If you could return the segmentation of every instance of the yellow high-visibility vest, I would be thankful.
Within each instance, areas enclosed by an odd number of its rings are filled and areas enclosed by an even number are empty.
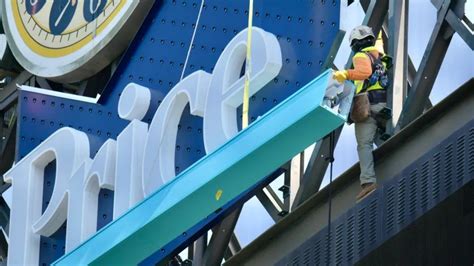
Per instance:
[[[363,49],[359,52],[356,53],[353,58],[362,57],[366,58],[370,57],[366,54],[366,52],[377,51],[379,50],[374,46],[370,46]],[[360,93],[363,88],[365,80],[355,80],[354,83],[356,87],[356,93]],[[385,89],[380,85],[381,84],[377,81],[374,85],[371,86],[365,91],[381,90]],[[382,62],[385,67],[386,67],[386,63],[384,62]],[[373,65],[372,62],[371,65]]]

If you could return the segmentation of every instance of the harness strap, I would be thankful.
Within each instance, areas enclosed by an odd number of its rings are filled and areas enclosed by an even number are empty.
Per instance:
[[[377,84],[378,80],[375,84],[371,85],[369,84],[369,80],[375,72],[378,64],[377,61],[378,60],[380,65],[381,63],[384,68],[386,73],[386,69],[382,62],[380,58],[374,58],[376,57],[369,52],[371,51],[363,51],[369,58],[371,62],[372,72],[368,79],[365,79],[363,83],[363,86],[360,92],[359,90],[359,93],[362,93],[368,91],[369,88]],[[382,90],[386,90],[385,89],[379,82],[379,84],[382,88]]]

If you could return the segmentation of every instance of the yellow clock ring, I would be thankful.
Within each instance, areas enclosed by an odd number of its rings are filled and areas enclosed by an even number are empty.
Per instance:
[[[60,57],[68,55],[77,51],[93,40],[94,33],[89,34],[85,37],[78,41],[72,44],[62,48],[57,48],[47,47],[39,43],[30,34],[26,29],[24,23],[20,14],[20,11],[17,0],[11,0],[13,15],[17,28],[21,37],[26,45],[33,51],[38,54],[43,56],[52,58],[56,57]],[[123,7],[126,1],[121,0],[119,4],[113,11],[105,20],[104,22],[97,26],[95,31],[95,35],[99,35],[109,24],[117,15]],[[64,35],[70,34],[66,32]]]

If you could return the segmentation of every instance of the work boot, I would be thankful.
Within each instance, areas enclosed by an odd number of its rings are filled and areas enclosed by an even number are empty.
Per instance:
[[[374,191],[375,191],[376,187],[377,187],[376,183],[364,183],[366,184],[362,184],[361,187],[362,188],[358,195],[356,197],[356,201],[359,202],[363,199],[369,195]]]

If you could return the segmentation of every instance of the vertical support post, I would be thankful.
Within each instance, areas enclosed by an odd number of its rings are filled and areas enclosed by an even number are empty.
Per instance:
[[[207,232],[206,232],[193,243],[189,250],[189,254],[188,257],[193,261],[193,265],[203,265],[203,259],[205,251],[207,246],[208,236]]]
[[[188,247],[187,254],[188,252],[187,258],[188,256],[188,260],[193,261],[194,257],[194,248],[195,242],[192,242]]]
[[[408,23],[408,12],[409,0],[389,0],[389,10],[388,14],[389,34],[390,38],[388,46],[389,50],[389,55],[393,57],[393,70],[391,73],[391,85],[388,89],[387,94],[387,106],[392,109],[393,118],[388,128],[389,132],[392,132],[396,125],[401,114],[403,106],[407,93],[408,61],[407,43]]]
[[[290,208],[290,195],[291,181],[292,175],[291,177],[292,164],[292,160],[287,163],[288,166],[287,169],[284,173],[284,185],[278,189],[283,193],[283,196],[284,210],[289,212]]]
[[[279,190],[283,192],[284,206],[284,212],[289,212],[291,209],[296,198],[296,196],[300,186],[300,182],[301,182],[303,178],[304,164],[304,151],[292,157],[292,160],[287,163],[287,169],[284,174],[284,184]]]
[[[430,93],[445,56],[454,33],[454,31],[445,20],[445,18],[451,7],[458,16],[463,15],[465,1],[462,0],[456,1],[445,0],[440,7],[437,14],[438,16],[437,20],[419,68],[416,74],[414,82],[403,107],[403,111],[397,125],[397,130],[402,129],[412,121],[422,114],[423,111],[429,98]]]
[[[304,151],[295,156],[291,161],[290,174],[290,188],[289,203],[288,210],[290,210],[295,200],[297,192],[300,186],[300,183],[303,177],[304,167]]]
[[[4,123],[4,118],[5,114],[4,110],[0,110],[0,120],[1,118],[0,125],[0,152],[4,151],[3,150],[4,145],[6,145],[6,141],[7,141],[6,137],[4,133],[5,126]],[[1,153],[0,155],[1,157]]]
[[[407,87],[407,93],[409,93],[411,87],[412,87],[417,71],[411,59],[409,53],[408,55],[408,69],[407,78],[408,82]],[[382,31],[381,31],[384,44],[384,50],[387,51],[389,50],[388,45],[389,41],[388,36],[388,23],[386,18],[385,20],[382,27]],[[369,6],[369,0],[361,0],[360,2],[365,13],[366,11],[367,13]],[[428,98],[428,100],[425,109],[428,109],[432,107],[431,103]],[[408,14],[408,11],[406,11],[405,14]],[[409,6],[409,3],[407,3],[407,6]]]

